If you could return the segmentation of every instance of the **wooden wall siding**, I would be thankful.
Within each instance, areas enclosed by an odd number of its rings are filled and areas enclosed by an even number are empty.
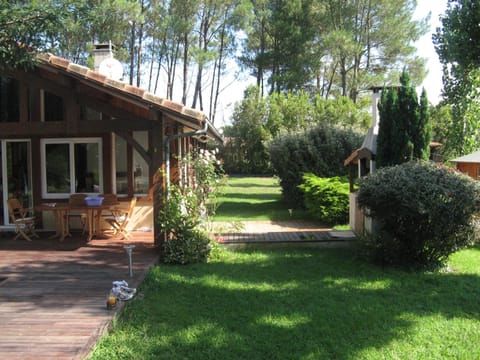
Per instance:
[[[150,190],[149,197],[153,204],[152,215],[154,220],[163,204],[166,185],[165,172],[165,146],[166,136],[172,136],[182,131],[189,132],[203,128],[206,120],[205,114],[197,110],[187,108],[181,104],[157,96],[137,87],[109,79],[102,75],[83,66],[70,63],[68,60],[45,54],[32,72],[8,71],[2,74],[18,79],[20,86],[20,121],[16,123],[0,123],[0,132],[2,139],[21,138],[30,139],[32,148],[32,164],[34,204],[38,204],[44,201],[41,197],[40,138],[80,137],[101,137],[103,141],[103,168],[104,192],[113,191],[112,165],[112,137],[114,133],[127,140],[127,169],[130,176],[128,190],[129,196],[133,195],[133,170],[132,157],[133,149],[137,150],[149,165]],[[42,89],[63,98],[64,104],[64,121],[41,122],[41,93]],[[170,142],[171,156],[189,151],[198,146],[196,139],[186,138]],[[144,149],[132,137],[133,131],[149,131],[149,149]],[[102,119],[80,119],[81,106],[86,106],[105,115]],[[155,243],[159,246],[166,237],[161,232],[160,225],[153,221]],[[171,172],[173,183],[179,180],[178,160],[171,157]],[[221,136],[213,127],[208,127],[208,135],[221,143]]]
[[[480,168],[480,164],[476,163],[457,163],[457,169],[462,172],[466,174],[474,179],[478,180],[478,172]]]

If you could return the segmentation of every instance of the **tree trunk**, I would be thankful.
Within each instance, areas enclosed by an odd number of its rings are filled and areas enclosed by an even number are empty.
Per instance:
[[[183,79],[182,100],[182,105],[186,105],[187,92],[188,78],[188,62],[189,42],[188,33],[184,33],[184,38],[183,65]]]

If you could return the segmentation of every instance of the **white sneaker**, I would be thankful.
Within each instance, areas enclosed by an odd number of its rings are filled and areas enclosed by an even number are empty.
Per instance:
[[[122,290],[121,289],[117,296],[117,299],[123,301],[127,301],[131,299],[132,299],[135,294],[136,293],[129,293]]]
[[[129,294],[133,294],[133,296],[136,292],[136,288],[130,288],[123,286],[120,287],[121,292],[127,293]]]
[[[128,287],[128,283],[124,280],[120,281],[113,281],[112,283],[114,287],[119,287],[121,286]]]

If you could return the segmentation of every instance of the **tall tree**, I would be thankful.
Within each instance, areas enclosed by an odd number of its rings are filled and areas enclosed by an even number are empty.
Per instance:
[[[445,15],[441,18],[442,24],[433,37],[436,51],[443,66],[443,94],[447,103],[452,105],[452,120],[446,145],[447,151],[452,154],[462,155],[472,150],[472,144],[477,143],[479,138],[478,129],[479,124],[475,120],[479,117],[476,113],[478,106],[478,98],[479,74],[477,70],[480,66],[480,3],[475,0],[449,0]]]
[[[425,60],[415,56],[415,47],[411,44],[427,31],[427,19],[413,20],[416,0],[302,0],[288,1],[266,0],[252,0],[256,12],[251,27],[247,29],[248,37],[243,55],[240,59],[243,66],[249,68],[256,77],[259,86],[266,77],[270,85],[270,91],[304,90],[317,92],[326,97],[342,95],[347,96],[356,101],[359,93],[371,86],[385,82],[386,75],[391,75],[390,79],[398,79],[399,72],[395,70],[406,66],[418,84],[425,75]]]
[[[0,67],[5,68],[5,67],[28,68],[34,64],[36,51],[41,50],[47,50],[49,45],[47,40],[52,37],[60,23],[61,16],[64,11],[63,7],[56,4],[41,3],[25,1],[12,1],[0,0]]]
[[[244,69],[248,69],[252,75],[256,77],[256,84],[261,91],[261,95],[264,96],[264,82],[267,71],[266,51],[270,46],[271,41],[268,36],[269,12],[267,8],[267,4],[269,0],[251,0],[252,6],[252,15],[249,24],[245,29],[245,32],[249,35],[244,39],[243,50],[243,54],[238,59],[240,64]]]
[[[414,159],[419,159],[428,160],[429,156],[429,144],[431,136],[431,132],[429,124],[428,101],[425,90],[422,94],[419,104],[415,88],[412,85],[408,73],[404,70],[400,78],[400,87],[390,87],[383,90],[382,95],[381,102],[379,106],[380,120],[379,129],[377,140],[377,167],[396,165]]]
[[[248,36],[245,42],[243,53],[239,60],[243,67],[248,69],[257,79],[257,84],[262,92],[267,84],[269,93],[292,90],[296,91],[300,90],[311,80],[313,64],[316,60],[311,50],[315,32],[312,13],[312,0],[252,0],[253,13],[251,25],[246,29]]]
[[[340,94],[351,97],[355,102],[360,91],[374,85],[385,82],[385,75],[389,75],[393,83],[400,75],[394,69],[406,67],[418,84],[425,75],[425,60],[415,56],[416,49],[412,44],[427,32],[426,20],[413,20],[413,15],[416,5],[416,0],[359,0],[345,1],[341,0],[321,1],[327,9],[319,19],[325,28],[325,34],[318,34],[319,38],[318,44],[322,48],[325,55],[324,63],[327,67],[327,74],[336,74],[331,80],[327,78],[325,82],[334,81],[333,88],[338,88]]]
[[[270,27],[268,30],[268,34],[272,40],[272,46],[265,54],[271,74],[269,79],[270,93],[290,90],[295,91],[301,90],[312,78],[312,69],[314,59],[312,55],[311,49],[314,36],[314,29],[312,19],[312,0],[279,0],[270,2]]]

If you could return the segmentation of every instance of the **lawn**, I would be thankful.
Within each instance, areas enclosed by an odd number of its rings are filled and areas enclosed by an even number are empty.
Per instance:
[[[480,359],[480,279],[479,274],[480,248],[465,250],[455,254],[449,263],[451,271],[439,273],[410,273],[392,269],[382,269],[359,260],[351,250],[297,249],[286,249],[227,252],[211,263],[186,266],[158,265],[149,273],[136,298],[128,303],[122,317],[116,322],[113,332],[102,340],[93,353],[90,359],[360,359]]]
[[[289,247],[237,251],[217,250],[217,256],[208,263],[183,266],[156,265],[147,276],[136,297],[128,303],[110,334],[104,337],[91,355],[92,359],[308,359],[480,359],[480,247],[461,251],[451,256],[447,271],[432,273],[416,273],[374,266],[358,258],[354,249],[294,248]],[[282,204],[280,190],[273,178],[231,178],[216,219],[237,220],[290,219],[288,209]],[[293,216],[301,216],[294,211]]]
[[[308,216],[304,211],[295,209],[290,213],[289,208],[282,200],[281,189],[277,179],[272,177],[229,177],[227,186],[223,190],[223,194],[219,199],[219,205],[214,221],[221,221],[263,220],[270,220],[274,221],[296,219],[303,219]]]

